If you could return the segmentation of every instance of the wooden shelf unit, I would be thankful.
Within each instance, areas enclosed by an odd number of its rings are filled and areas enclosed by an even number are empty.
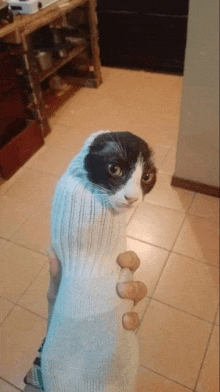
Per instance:
[[[39,120],[44,134],[48,133],[49,125],[47,119],[65,100],[81,86],[98,87],[102,82],[98,40],[96,8],[96,0],[60,0],[32,15],[18,15],[14,17],[14,22],[3,27],[0,26],[0,40],[10,43],[20,45],[22,48],[26,64],[26,71],[28,75],[33,92],[33,97],[32,104],[29,105],[29,110],[36,113],[35,118]],[[87,28],[87,36],[81,36],[85,39],[85,43],[78,44],[71,47],[63,58],[54,58],[51,68],[39,71],[39,63],[37,59],[37,50],[33,46],[33,38],[35,33],[46,26],[52,30],[59,27],[61,31],[68,24],[67,19],[74,18],[74,13],[78,10],[84,10],[85,14],[85,24]],[[73,69],[75,72],[78,65],[78,72],[72,73],[68,75],[62,76],[64,84],[66,83],[66,76],[70,87],[65,92],[54,91],[54,99],[52,99],[53,92],[45,91],[42,87],[42,83],[57,73],[68,63],[74,64]],[[87,62],[80,58],[82,53],[87,53],[89,58]],[[81,64],[87,65],[87,72],[81,72]],[[51,108],[48,107],[51,103]]]
[[[58,70],[63,67],[66,63],[70,62],[73,58],[79,55],[79,54],[85,50],[86,46],[87,45],[78,45],[78,46],[69,51],[66,57],[62,59],[58,60],[55,60],[54,63],[53,67],[50,69],[42,72],[39,77],[40,78],[40,82],[42,82],[47,78],[53,74]]]
[[[14,22],[7,25],[0,23],[0,43],[8,45],[10,51],[15,60],[17,73],[20,82],[27,114],[26,122],[27,126],[0,148],[0,173],[4,178],[8,178],[44,144],[44,137],[51,131],[48,119],[66,100],[82,86],[98,87],[102,82],[98,40],[96,9],[96,0],[60,0],[32,15],[19,15],[14,17]],[[66,44],[63,58],[57,48],[55,38],[51,47],[45,48],[53,53],[50,67],[43,69],[38,60],[39,51],[44,51],[40,45],[36,48],[33,44],[39,31],[45,28],[53,34],[54,29],[64,30],[68,25],[72,30],[70,37],[75,38],[75,43]],[[77,31],[80,35],[74,37],[75,26],[71,27],[71,23],[77,23],[77,15],[83,10],[85,29]],[[56,86],[54,79],[60,82]],[[77,42],[76,38],[82,39]]]

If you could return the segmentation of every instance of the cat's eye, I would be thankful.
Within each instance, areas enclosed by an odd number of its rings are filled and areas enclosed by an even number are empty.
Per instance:
[[[119,166],[115,164],[109,164],[108,166],[108,170],[111,175],[113,176],[120,177],[122,175],[122,171],[120,167],[121,166]]]
[[[153,178],[154,177],[154,173],[150,172],[152,173],[145,173],[142,178],[142,181],[146,183],[150,182]]]

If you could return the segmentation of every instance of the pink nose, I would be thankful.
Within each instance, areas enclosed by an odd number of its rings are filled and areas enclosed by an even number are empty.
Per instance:
[[[131,197],[125,196],[125,198],[129,204],[132,204],[138,200],[138,197]]]

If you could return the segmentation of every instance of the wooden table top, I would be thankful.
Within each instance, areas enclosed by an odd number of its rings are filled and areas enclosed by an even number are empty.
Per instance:
[[[17,36],[17,41],[20,41],[19,38],[20,35],[26,35],[52,21],[66,13],[67,11],[77,7],[84,4],[87,0],[59,0],[33,14],[29,14],[15,15],[14,18],[14,22],[9,24],[10,23],[4,24],[0,24],[0,38],[2,38],[14,34]]]

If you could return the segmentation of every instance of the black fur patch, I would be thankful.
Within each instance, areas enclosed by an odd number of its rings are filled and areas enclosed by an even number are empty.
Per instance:
[[[88,177],[91,182],[104,188],[113,194],[115,193],[126,184],[134,171],[136,162],[141,155],[144,164],[143,173],[143,176],[145,172],[153,173],[152,180],[147,184],[142,181],[141,185],[142,185],[143,194],[148,193],[155,183],[156,177],[156,170],[152,161],[152,152],[145,141],[129,132],[112,132],[108,133],[104,133],[97,136],[91,145],[88,154],[85,158],[84,162]],[[119,166],[122,171],[122,175],[118,177],[111,175],[108,170],[108,164],[114,164]]]

